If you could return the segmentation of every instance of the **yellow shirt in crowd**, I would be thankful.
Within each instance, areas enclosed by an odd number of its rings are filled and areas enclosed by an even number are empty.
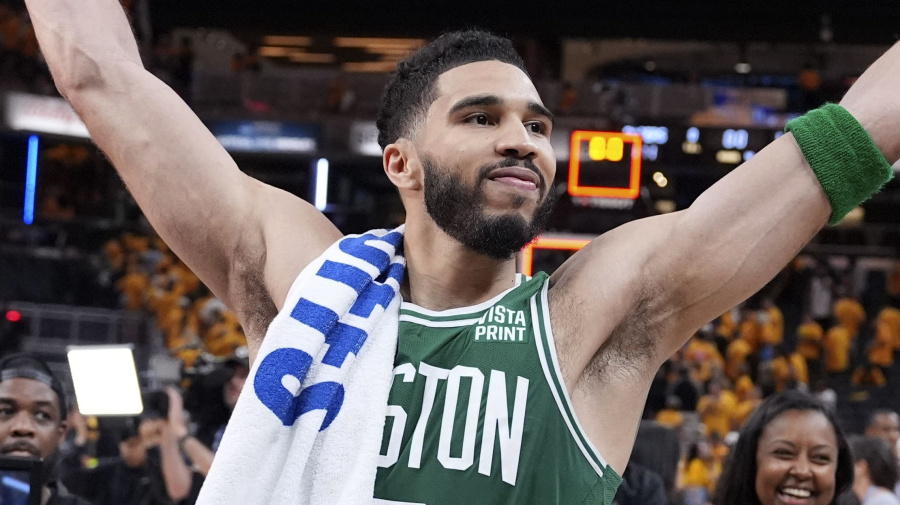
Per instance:
[[[824,335],[823,327],[814,321],[810,321],[799,326],[797,330],[798,339],[797,352],[806,359],[812,361],[820,359],[822,350],[822,343]]]
[[[707,434],[718,433],[722,438],[731,431],[731,423],[738,403],[735,394],[729,391],[722,391],[718,398],[711,395],[706,395],[701,398],[698,403],[697,410],[700,414],[701,419],[707,430]]]
[[[830,329],[827,334],[824,341],[825,351],[825,366],[827,372],[834,373],[838,373],[846,371],[849,365],[849,352],[852,338],[849,329],[839,325]]]

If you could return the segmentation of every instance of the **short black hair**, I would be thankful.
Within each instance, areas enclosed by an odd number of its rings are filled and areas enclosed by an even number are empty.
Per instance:
[[[68,410],[67,399],[63,385],[46,362],[35,356],[24,353],[19,353],[6,356],[0,360],[0,382],[14,378],[26,378],[39,381],[51,388],[57,394],[60,410],[60,421],[65,420]]]
[[[528,74],[523,61],[510,40],[482,30],[474,29],[446,33],[426,45],[398,64],[396,71],[386,88],[382,98],[376,124],[379,132],[378,141],[382,149],[402,137],[410,137],[417,122],[436,98],[435,83],[440,75],[452,69],[469,63],[494,60],[513,65]]]
[[[764,430],[771,422],[786,412],[794,410],[819,412],[824,415],[834,429],[838,450],[838,458],[835,479],[835,494],[832,503],[843,493],[851,487],[854,479],[854,461],[847,440],[839,426],[835,415],[821,402],[813,396],[798,390],[789,390],[768,397],[753,413],[740,433],[738,441],[731,456],[731,460],[720,477],[713,502],[716,505],[761,505],[754,486],[757,470],[757,452],[759,441]]]
[[[860,436],[853,436],[850,440],[854,461],[866,461],[871,481],[876,486],[893,490],[898,478],[897,460],[890,446],[885,440],[879,438]]]

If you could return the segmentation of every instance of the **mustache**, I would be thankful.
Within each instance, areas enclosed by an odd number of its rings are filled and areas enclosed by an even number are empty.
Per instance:
[[[499,168],[515,167],[516,166],[523,167],[533,172],[538,176],[542,193],[546,186],[544,177],[532,159],[526,159],[522,160],[515,157],[507,157],[500,161],[485,165],[479,169],[479,181],[483,181],[487,179],[488,174],[492,171]]]
[[[35,457],[40,458],[41,456],[40,450],[34,445],[28,442],[24,441],[17,441],[10,444],[5,445],[0,448],[0,454],[7,454],[11,452],[20,451],[25,451],[31,453]]]

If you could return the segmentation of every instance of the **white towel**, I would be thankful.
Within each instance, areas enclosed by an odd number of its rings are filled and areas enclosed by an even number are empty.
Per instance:
[[[291,288],[283,308],[272,322],[226,430],[212,466],[200,494],[197,504],[284,505],[354,505],[372,503],[374,486],[398,334],[400,300],[399,287],[405,271],[401,227],[393,231],[377,230],[340,239],[301,272]]]

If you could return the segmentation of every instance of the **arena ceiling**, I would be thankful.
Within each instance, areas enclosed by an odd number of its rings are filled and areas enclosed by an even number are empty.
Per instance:
[[[438,1],[421,0],[417,1],[269,0],[250,2],[243,0],[153,0],[150,4],[155,27],[162,30],[182,26],[226,28],[236,33],[257,34],[400,36],[430,37],[446,30],[477,26],[515,37],[554,40],[564,37],[609,38],[633,37],[655,39],[686,40],[820,42],[830,29],[834,43],[889,44],[900,39],[900,0],[742,0],[648,0],[625,2],[573,0],[520,1],[472,0]]]

